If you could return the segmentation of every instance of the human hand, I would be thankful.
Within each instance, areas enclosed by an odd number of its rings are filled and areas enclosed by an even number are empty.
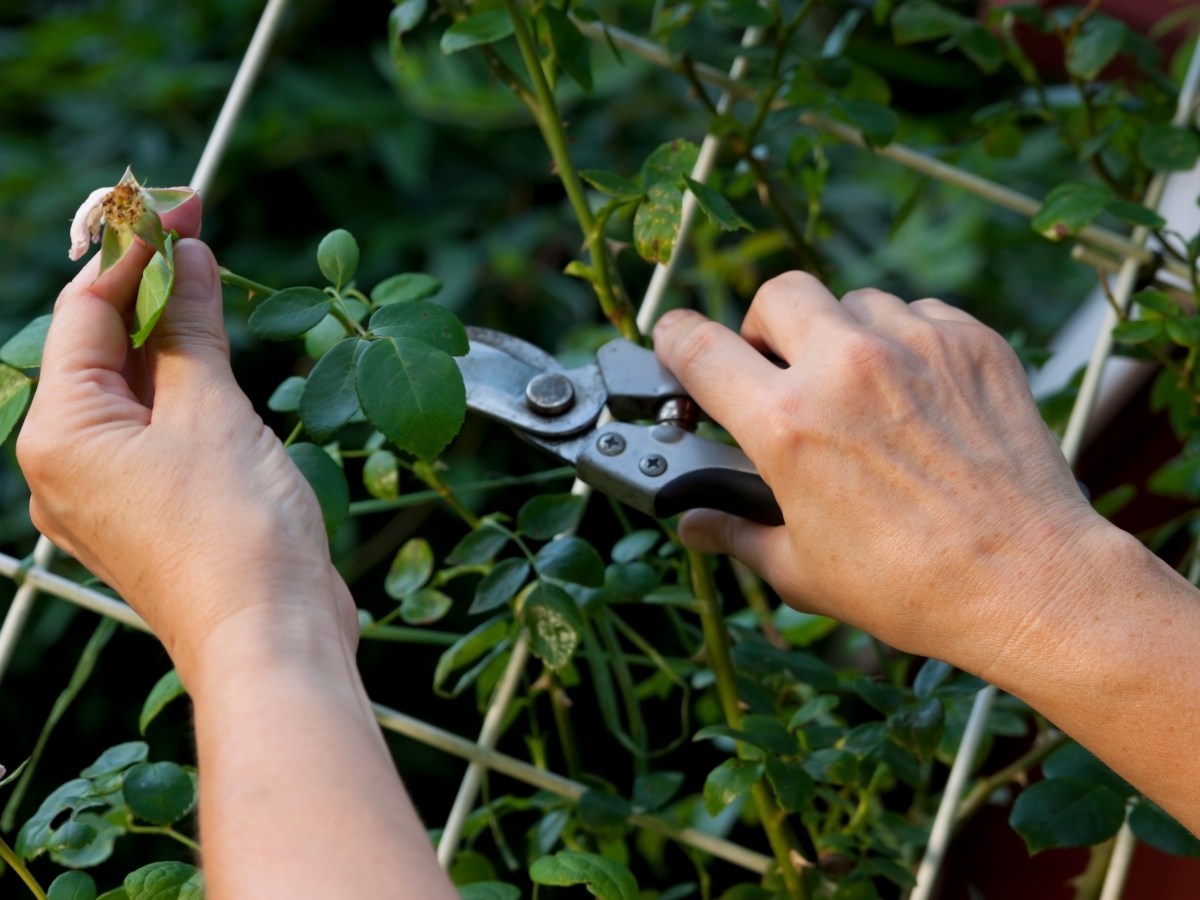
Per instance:
[[[38,389],[17,444],[18,459],[31,487],[31,515],[37,528],[125,597],[163,641],[185,679],[207,642],[233,622],[270,634],[331,635],[353,647],[357,634],[352,599],[332,565],[316,497],[271,430],[266,427],[232,377],[217,267],[209,248],[198,240],[201,206],[196,198],[164,217],[164,226],[188,237],[175,244],[175,289],[156,329],[143,349],[131,350],[127,327],[142,271],[153,251],[142,243],[98,279],[98,254],[59,295],[46,344]]]
[[[736,438],[777,496],[787,524],[772,528],[706,509],[687,514],[679,525],[682,541],[697,550],[729,553],[759,571],[793,607],[832,616],[869,631],[899,649],[949,660],[978,673],[1018,638],[1021,627],[1037,618],[1040,604],[1053,601],[1055,580],[1070,576],[1072,552],[1111,529],[1084,500],[1051,434],[1042,423],[1016,356],[1001,337],[967,314],[934,299],[909,304],[877,290],[855,291],[839,302],[812,276],[792,272],[763,285],[743,322],[741,337],[693,312],[664,316],[655,331],[657,353],[701,406]],[[762,353],[771,352],[787,365],[778,369]]]

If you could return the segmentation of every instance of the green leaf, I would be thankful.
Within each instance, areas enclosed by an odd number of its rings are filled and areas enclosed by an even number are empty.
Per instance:
[[[478,528],[465,536],[447,555],[447,562],[457,565],[480,565],[491,561],[510,539],[508,534],[494,527],[488,527],[486,522]]]
[[[0,365],[0,444],[6,439],[25,411],[32,391],[32,380],[19,370],[6,365]]]
[[[1154,229],[1166,227],[1166,220],[1156,212],[1140,204],[1121,200],[1114,200],[1108,204],[1106,208],[1109,213],[1131,224]]]
[[[288,446],[287,453],[313,489],[320,508],[327,534],[331,539],[348,514],[349,506],[349,489],[342,468],[322,449],[315,444],[302,442]]]
[[[108,891],[98,897],[97,900],[129,900],[129,896],[123,886],[109,891]]]
[[[522,622],[528,629],[530,651],[553,669],[562,670],[571,660],[579,644],[583,627],[583,621],[573,598],[559,587],[539,581],[534,583],[525,594],[521,612]]]
[[[100,274],[106,272],[122,258],[134,244],[135,234],[132,228],[128,227],[115,228],[105,226],[101,244],[101,263]]]
[[[12,771],[5,771],[4,767],[0,765],[0,787],[3,787],[17,779],[25,768],[29,765],[31,758],[27,758]]]
[[[371,342],[358,358],[357,379],[359,400],[369,421],[390,440],[401,448],[427,460],[433,459],[458,432],[465,416],[466,394],[461,372],[451,356],[422,342],[404,338],[385,338]]]
[[[453,356],[461,356],[468,353],[470,348],[466,332],[459,320],[450,310],[435,304],[418,301],[403,302],[382,306],[372,317],[369,329],[376,335],[398,338],[408,338],[426,343]]]
[[[779,805],[784,810],[790,812],[802,812],[807,808],[815,793],[815,783],[801,763],[782,760],[774,754],[767,754],[764,758],[764,772]]]
[[[97,896],[97,888],[91,876],[81,871],[69,871],[58,876],[51,884],[47,892],[47,900],[94,900]]]
[[[267,401],[267,405],[270,410],[280,413],[289,413],[298,411],[305,382],[304,378],[300,376],[288,376],[275,390]]]
[[[929,697],[918,703],[904,708],[890,717],[889,728],[895,740],[902,746],[914,752],[922,759],[930,759],[940,743],[945,723],[945,711],[941,700],[935,697]]]
[[[954,41],[958,48],[982,71],[989,74],[996,72],[1004,61],[1004,50],[1002,44],[987,28],[977,22],[966,24],[957,34]]]
[[[389,47],[393,62],[398,66],[402,66],[404,57],[402,41],[402,36],[415,28],[425,16],[427,8],[427,0],[401,0],[393,9],[388,18],[388,29]]]
[[[371,452],[364,465],[363,480],[366,490],[374,497],[381,499],[396,499],[399,495],[399,461],[396,455],[389,450],[380,449]]]
[[[1076,778],[1106,785],[1126,797],[1132,797],[1136,792],[1133,787],[1086,749],[1077,743],[1070,743],[1054,751],[1041,766],[1046,778]]]
[[[577,801],[576,810],[580,825],[586,830],[602,836],[624,831],[627,825],[627,819],[632,813],[631,804],[624,798],[616,795],[588,789]]]
[[[1146,309],[1151,310],[1165,316],[1176,316],[1180,310],[1178,305],[1171,295],[1157,289],[1145,289],[1133,295],[1133,302]]]
[[[163,215],[177,209],[193,197],[196,192],[190,189],[154,188],[143,188],[148,207],[157,214]]]
[[[676,187],[681,178],[690,174],[696,164],[699,153],[698,147],[692,142],[680,138],[660,145],[645,160],[639,172],[638,181],[642,186],[648,188],[654,184],[663,183]]]
[[[1042,207],[1031,221],[1032,228],[1050,240],[1059,240],[1076,233],[1096,219],[1114,198],[1110,190],[1102,185],[1088,182],[1069,182],[1057,186],[1048,193]]]
[[[857,100],[839,100],[831,100],[830,110],[836,117],[858,128],[867,144],[872,147],[881,147],[891,143],[899,127],[899,119],[896,113],[887,107],[873,102]]]
[[[1032,785],[1021,792],[1012,808],[1009,823],[1024,839],[1031,854],[1055,847],[1083,847],[1099,843],[1111,837],[1118,831],[1125,817],[1125,799],[1110,787],[1090,780],[1075,778],[1052,778]]]
[[[440,43],[442,53],[448,55],[476,46],[493,43],[513,35],[514,27],[506,12],[500,8],[475,14],[454,23],[443,33]]]
[[[503,644],[508,636],[509,617],[506,612],[484,622],[460,638],[441,655],[435,668],[433,683],[435,691],[443,694],[442,685],[453,671],[474,662],[498,646]],[[456,695],[466,684],[460,684],[452,694]]]
[[[1148,125],[1140,131],[1138,142],[1138,154],[1144,164],[1151,169],[1166,171],[1186,171],[1192,169],[1200,156],[1200,136],[1192,129],[1176,127],[1168,124]]]
[[[798,709],[793,714],[787,726],[792,729],[798,728],[828,713],[839,705],[840,699],[833,695],[824,694],[816,696],[807,701]]]
[[[317,251],[317,261],[322,274],[338,289],[350,281],[356,272],[359,264],[360,254],[357,242],[351,233],[343,229],[337,229],[327,234],[320,242]]]
[[[648,262],[663,264],[669,262],[680,230],[682,209],[682,193],[675,185],[664,182],[657,182],[649,186],[645,200],[639,205],[635,214],[633,233],[635,247],[639,255]]]
[[[633,875],[626,867],[610,859],[594,854],[577,851],[563,850],[552,856],[546,856],[536,860],[530,868],[529,875],[533,883],[554,886],[584,885],[591,894],[604,900],[638,900],[638,887]]]
[[[51,823],[62,815],[97,804],[91,797],[92,787],[89,781],[82,778],[66,782],[48,795],[31,818],[20,828],[14,848],[16,854],[23,859],[30,860],[45,852],[52,833]]]
[[[153,824],[163,826],[172,824],[191,811],[197,798],[192,779],[182,767],[173,762],[163,761],[154,763],[144,762],[136,764],[124,775],[123,792],[126,803],[135,816]]]
[[[87,847],[98,835],[97,829],[85,822],[69,819],[53,831],[46,843],[47,849],[53,853],[65,851],[77,850]]]
[[[657,772],[635,777],[633,793],[633,803],[643,811],[654,811],[663,807],[677,794],[685,779],[681,772]]]
[[[720,229],[730,231],[741,229],[753,230],[752,226],[736,212],[725,197],[717,190],[688,176],[684,176],[685,183],[695,196],[700,207],[712,222]]]
[[[953,673],[954,669],[950,664],[930,657],[922,665],[915,678],[913,687],[915,695],[919,698],[927,697]]]
[[[542,10],[548,29],[551,47],[557,61],[562,70],[584,89],[588,93],[592,92],[593,84],[591,65],[591,42],[582,35],[578,29],[562,11],[547,4]]]
[[[631,562],[639,559],[654,548],[662,537],[659,531],[652,529],[642,529],[631,533],[621,538],[613,547],[611,555],[614,562],[622,563]]]
[[[81,772],[81,777],[87,779],[93,779],[121,771],[132,765],[145,761],[148,755],[148,744],[142,741],[133,741],[115,745],[107,749],[98,757],[96,761]]]
[[[457,886],[460,896],[464,900],[521,900],[521,891],[513,885],[497,881],[487,881],[485,882],[476,882]]]
[[[580,177],[589,184],[602,193],[624,200],[639,198],[644,195],[643,189],[633,182],[613,173],[601,170],[589,169],[580,171]]]
[[[322,322],[332,307],[332,299],[324,291],[311,287],[292,287],[275,293],[265,298],[252,312],[247,322],[249,330],[258,337],[265,340],[283,340],[299,337]]]
[[[1200,857],[1200,841],[1175,820],[1160,808],[1143,797],[1129,814],[1129,824],[1132,831],[1139,840],[1163,852],[1179,856]]]
[[[139,718],[139,731],[143,736],[151,723],[170,702],[186,694],[177,671],[173,668],[157,681],[144,702]]]
[[[947,7],[927,0],[916,0],[902,4],[896,11],[891,20],[893,38],[897,44],[902,45],[946,37],[954,34],[965,24],[964,18]]]
[[[1118,342],[1132,345],[1160,339],[1164,336],[1164,323],[1159,320],[1140,319],[1120,322],[1114,328],[1112,334],[1113,339]]]
[[[360,411],[357,389],[357,357],[366,349],[366,342],[356,337],[350,337],[336,344],[319,359],[307,378],[302,389],[298,412],[305,429],[316,443],[326,443]]]
[[[379,283],[371,293],[371,301],[380,306],[424,300],[433,296],[442,290],[442,282],[433,276],[421,273],[404,273],[392,276]]]
[[[1085,81],[1093,81],[1121,50],[1128,32],[1124,25],[1106,16],[1096,15],[1090,17],[1067,49],[1066,63],[1068,72]]]
[[[400,617],[407,623],[411,625],[425,625],[433,623],[444,617],[454,605],[451,598],[445,594],[432,588],[426,588],[404,598],[400,608]]]
[[[517,531],[536,540],[549,540],[560,534],[574,530],[578,525],[586,500],[582,497],[569,493],[539,495],[526,502],[519,511],[517,517]]]
[[[132,347],[137,348],[143,345],[160,318],[173,289],[174,277],[173,254],[173,239],[167,235],[162,251],[156,251],[143,272],[137,294],[134,311],[134,330],[131,335]]]
[[[784,725],[772,716],[752,714],[744,717],[741,729],[736,729],[724,724],[717,724],[706,726],[698,730],[693,737],[693,741],[700,741],[717,737],[724,737],[748,743],[760,748],[779,754],[788,755],[799,752],[799,747],[795,738]]]
[[[747,793],[762,776],[763,768],[761,763],[738,759],[729,759],[710,772],[705,782],[703,793],[705,807],[710,816],[716,816],[731,803]]]
[[[158,862],[140,868],[127,876],[124,881],[124,888],[130,900],[203,900],[205,895],[203,875],[199,869],[181,862]]]
[[[473,602],[469,609],[469,614],[479,614],[489,611],[507,603],[519,592],[530,574],[529,564],[524,559],[512,558],[497,563],[477,585]]]
[[[52,318],[50,313],[32,320],[0,347],[0,361],[19,369],[39,368],[41,364],[43,348]]]
[[[744,29],[752,27],[762,28],[772,25],[773,18],[771,10],[765,7],[754,0],[713,0],[709,5],[714,16],[723,23],[738,28]]]
[[[385,590],[392,599],[402,600],[424,587],[431,577],[435,562],[434,555],[428,542],[422,538],[413,538],[406,542],[399,550],[394,558],[385,581]]]
[[[598,552],[587,542],[580,538],[572,536],[563,536],[543,546],[535,556],[534,566],[541,576],[570,582],[588,587],[600,587],[604,584],[605,570],[604,563]]]

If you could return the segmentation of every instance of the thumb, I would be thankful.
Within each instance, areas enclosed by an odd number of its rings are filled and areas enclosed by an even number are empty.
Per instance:
[[[695,509],[686,513],[679,522],[679,536],[684,545],[699,552],[727,554],[744,563],[760,575],[779,591],[784,588],[784,583],[795,580],[794,566],[789,565],[790,551],[785,528],[780,526],[767,526],[736,516],[710,509]]]
[[[193,389],[200,384],[233,380],[229,362],[229,345],[224,325],[221,291],[217,264],[207,245],[196,239],[185,239],[176,244],[174,254],[175,278],[171,296],[147,344],[156,400],[175,391]]]

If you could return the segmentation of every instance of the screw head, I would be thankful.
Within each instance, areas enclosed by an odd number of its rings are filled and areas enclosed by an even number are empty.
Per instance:
[[[526,403],[533,412],[548,416],[561,415],[574,405],[575,395],[572,383],[565,375],[555,372],[537,374],[528,382],[525,392]]]
[[[654,477],[660,476],[666,472],[667,468],[667,461],[663,456],[656,454],[651,454],[642,458],[639,462],[639,469],[645,476]]]
[[[607,456],[616,456],[623,452],[626,446],[625,441],[620,435],[613,432],[605,432],[598,437],[596,446],[600,453]]]

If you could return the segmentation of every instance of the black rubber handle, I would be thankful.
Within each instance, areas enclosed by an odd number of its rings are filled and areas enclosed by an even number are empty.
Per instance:
[[[761,478],[754,474],[722,468],[707,468],[691,471],[677,477],[661,487],[655,495],[654,512],[657,517],[666,518],[690,509],[699,508],[715,509],[768,525],[780,525],[784,523],[783,515],[771,490]]]

